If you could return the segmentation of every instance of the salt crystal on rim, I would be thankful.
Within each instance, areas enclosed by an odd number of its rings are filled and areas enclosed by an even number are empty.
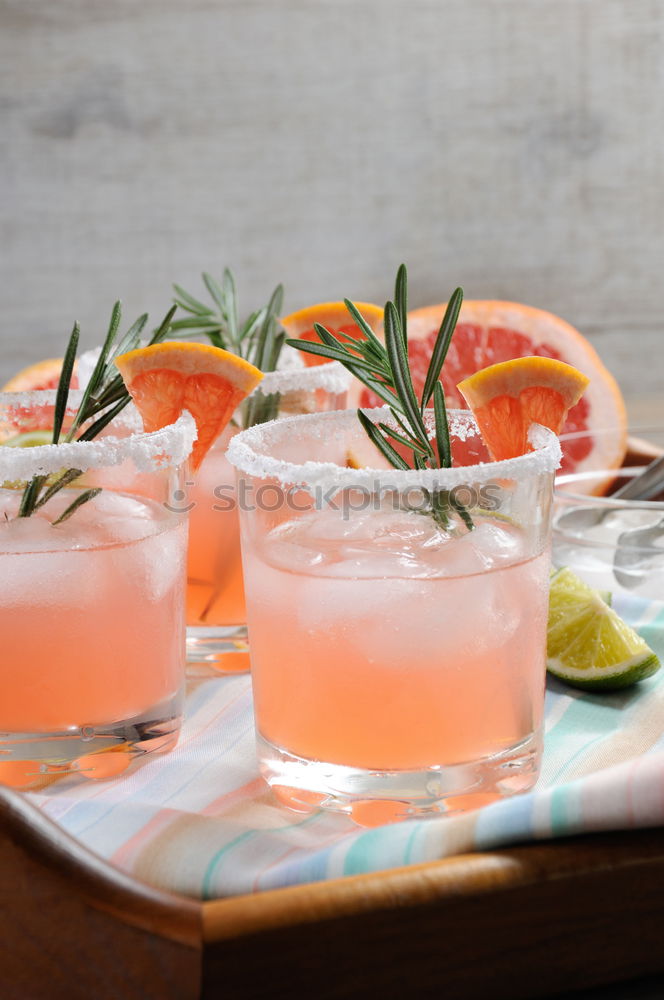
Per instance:
[[[321,389],[334,394],[340,394],[347,391],[350,385],[352,376],[338,361],[299,369],[285,369],[266,373],[251,395],[259,393],[265,395],[276,393],[282,394],[295,391],[310,391]]]
[[[310,492],[355,488],[374,492],[378,489],[406,489],[416,487],[449,489],[466,484],[471,478],[473,483],[482,483],[497,478],[518,478],[556,471],[561,461],[561,450],[556,434],[543,427],[534,424],[529,431],[529,441],[536,450],[509,460],[486,462],[471,466],[457,466],[447,469],[403,470],[391,469],[351,469],[328,462],[307,461],[298,464],[261,452],[284,439],[292,441],[303,431],[310,441],[330,439],[330,435],[359,427],[355,409],[286,417],[252,427],[239,433],[232,438],[226,454],[229,462],[242,472],[258,479],[275,479],[284,486],[296,485]],[[450,432],[462,439],[479,432],[471,411],[451,410],[448,415]],[[363,410],[373,420],[379,419],[397,428],[388,407]],[[427,412],[426,417],[430,432],[433,432],[433,415]]]

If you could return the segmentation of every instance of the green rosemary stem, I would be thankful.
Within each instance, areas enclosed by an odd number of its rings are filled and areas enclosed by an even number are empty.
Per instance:
[[[140,317],[118,342],[118,334],[122,315],[121,304],[118,300],[113,307],[107,333],[97,361],[82,395],[81,401],[65,437],[65,442],[93,440],[127,405],[132,399],[114,365],[114,360],[121,354],[139,347],[141,334],[148,320],[147,313]],[[72,485],[82,474],[81,469],[66,469],[54,476],[37,475],[24,487],[17,517],[29,517],[63,489]],[[52,442],[59,444],[65,418],[78,347],[80,330],[76,322],[69,339],[56,394]],[[52,524],[57,525],[66,520],[85,503],[97,496],[100,490],[96,488],[80,493]],[[162,341],[171,329],[173,316],[177,307],[172,306],[148,343],[153,344]]]

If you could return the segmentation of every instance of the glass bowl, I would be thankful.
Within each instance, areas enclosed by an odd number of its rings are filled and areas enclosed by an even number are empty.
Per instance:
[[[618,469],[598,469],[566,473],[557,475],[554,499],[553,543],[553,562],[556,567],[567,566],[593,587],[620,597],[664,601],[664,482],[660,493],[650,500],[626,500],[613,496],[618,489],[641,473],[664,449],[664,426],[653,426],[630,429],[627,452],[623,466]]]

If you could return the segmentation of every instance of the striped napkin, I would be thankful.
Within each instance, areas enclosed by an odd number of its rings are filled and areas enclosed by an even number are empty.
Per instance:
[[[254,746],[251,690],[249,676],[191,680],[187,699],[186,720],[178,747],[168,755],[149,757],[118,779],[102,782],[63,780],[29,796],[57,823],[103,857],[149,884],[199,899],[225,897],[428,861],[460,853],[573,834],[664,825],[664,671],[623,693],[592,695],[575,691],[548,679],[545,749],[541,778],[533,791],[457,816],[412,820],[361,830],[347,817],[330,813],[299,814],[279,806],[258,775]],[[651,646],[664,658],[664,604],[623,597],[614,603],[619,613],[639,629]]]

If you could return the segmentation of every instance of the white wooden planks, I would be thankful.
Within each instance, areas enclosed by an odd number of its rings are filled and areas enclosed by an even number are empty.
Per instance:
[[[629,396],[658,393],[663,377],[661,279],[664,268],[664,132],[664,5],[653,0],[249,0],[239,2],[96,0],[3,0],[0,4],[0,159],[2,312],[0,380],[30,360],[59,352],[75,318],[81,321],[86,346],[99,340],[114,298],[123,298],[128,321],[147,307],[156,321],[168,306],[173,279],[196,291],[201,270],[233,266],[247,310],[265,298],[279,279],[286,285],[288,309],[342,295],[384,301],[400,260],[409,263],[412,305],[441,300],[459,282],[471,297],[510,297],[557,311],[589,335]]]

